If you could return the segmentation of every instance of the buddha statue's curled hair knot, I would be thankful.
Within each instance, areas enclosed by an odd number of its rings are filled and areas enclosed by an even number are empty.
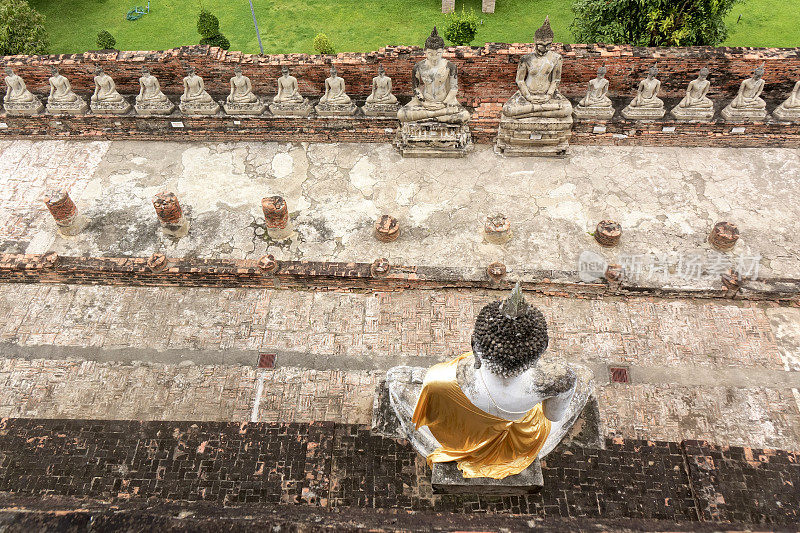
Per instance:
[[[481,359],[493,373],[506,377],[517,375],[533,366],[548,346],[547,323],[541,311],[525,302],[518,284],[508,299],[495,301],[484,306],[477,317],[472,337],[472,346],[476,357]]]
[[[552,43],[554,38],[554,33],[550,25],[549,16],[547,16],[542,26],[535,31],[534,38],[535,43]]]
[[[445,43],[442,37],[438,33],[436,26],[435,25],[430,35],[425,42],[425,49],[436,50],[445,48]]]

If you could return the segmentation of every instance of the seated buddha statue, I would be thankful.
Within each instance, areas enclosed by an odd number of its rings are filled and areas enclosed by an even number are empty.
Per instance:
[[[386,76],[384,68],[380,63],[378,70],[378,75],[372,78],[372,89],[371,94],[366,98],[365,105],[361,108],[366,116],[382,116],[388,118],[396,118],[398,107],[397,99],[392,93],[392,81],[390,77]]]
[[[526,302],[518,283],[508,298],[487,304],[478,315],[472,337],[472,351],[426,369],[411,367],[395,367],[387,372],[387,382],[390,403],[405,435],[417,450],[426,457],[428,464],[455,462],[464,478],[489,478],[500,479],[522,473],[537,459],[549,453],[568,432],[579,416],[593,388],[592,371],[582,366],[542,357],[548,346],[547,323],[541,311]]]
[[[241,65],[237,64],[234,68],[234,75],[230,80],[230,92],[223,106],[227,114],[232,115],[257,115],[262,113],[267,108],[253,92],[251,79],[243,74]]]
[[[189,115],[211,115],[216,114],[219,110],[219,106],[213,99],[205,89],[203,79],[195,73],[195,68],[192,66],[187,66],[187,75],[183,80],[183,85],[184,91],[180,98],[180,111]]]
[[[277,80],[277,93],[269,107],[271,114],[278,116],[296,116],[307,117],[311,112],[313,108],[308,99],[303,97],[299,92],[298,80],[289,73],[288,65],[281,66],[282,74]]]
[[[44,108],[42,104],[37,97],[28,90],[23,79],[13,71],[11,67],[6,66],[5,71],[6,75],[5,79],[7,90],[4,99],[4,106],[7,113],[11,115],[31,115],[41,113]]]
[[[85,101],[72,90],[71,85],[67,78],[60,74],[56,66],[51,67],[52,76],[49,78],[50,90],[46,107],[48,112],[54,114],[82,114],[86,112],[87,108]]]
[[[740,88],[736,96],[723,110],[721,114],[726,121],[741,121],[763,119],[767,119],[766,103],[760,96],[764,88],[765,83],[762,77],[764,73],[764,68],[762,64],[754,70],[751,78],[746,79],[741,83]]]
[[[124,114],[131,110],[131,106],[117,90],[113,79],[107,74],[106,74],[101,66],[97,65],[95,71],[95,89],[90,99],[90,105],[93,112],[98,113]]]
[[[658,73],[658,68],[654,65],[649,68],[647,77],[639,82],[637,93],[633,100],[622,110],[622,114],[625,118],[635,120],[647,120],[663,118],[665,113],[664,102],[658,96],[661,86],[661,82],[655,77]]]
[[[438,34],[435,26],[430,36],[426,40],[424,50],[426,59],[415,64],[412,73],[412,80],[413,98],[397,112],[397,117],[402,122],[436,121],[446,123],[465,124],[470,118],[469,112],[460,105],[456,97],[458,92],[457,69],[453,62],[443,59],[444,41]]]
[[[572,107],[569,101],[559,93],[558,89],[561,79],[562,66],[563,62],[561,55],[550,49],[554,35],[547,16],[542,26],[536,31],[534,36],[535,46],[534,52],[523,56],[517,68],[516,83],[519,89],[504,105],[502,111],[505,116],[517,118],[541,117],[560,118],[571,117]]]
[[[607,68],[603,65],[598,68],[597,77],[589,81],[586,95],[578,104],[574,109],[573,113],[576,118],[589,119],[597,119],[610,120],[613,116],[615,112],[611,100],[608,96],[609,82],[606,78]]]
[[[779,120],[789,122],[800,122],[800,80],[795,85],[788,98],[778,106],[773,113],[774,117]]]
[[[685,96],[671,112],[675,118],[681,120],[700,121],[709,120],[713,117],[714,111],[714,103],[706,96],[710,87],[710,83],[707,79],[709,72],[709,68],[703,67],[699,72],[697,78],[691,81],[687,87]]]
[[[345,93],[345,80],[338,76],[337,69],[331,64],[330,75],[325,81],[325,91],[316,108],[317,114],[321,116],[352,115],[356,110],[356,106],[352,102],[351,98]]]

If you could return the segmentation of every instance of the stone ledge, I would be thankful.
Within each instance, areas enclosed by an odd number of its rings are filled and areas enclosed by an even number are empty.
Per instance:
[[[149,258],[79,257],[60,256],[50,254],[0,254],[0,283],[65,283],[98,285],[284,288],[295,287],[312,287],[381,290],[402,290],[408,288],[477,288],[509,290],[518,279],[525,290],[547,295],[587,297],[618,296],[643,296],[705,298],[732,298],[738,300],[763,300],[799,304],[800,300],[800,279],[772,278],[744,281],[741,289],[732,294],[719,283],[714,286],[665,287],[652,285],[610,284],[604,281],[593,283],[581,282],[576,271],[518,269],[512,277],[506,277],[498,282],[489,279],[485,268],[457,268],[392,265],[388,274],[375,276],[371,271],[371,263],[351,263],[300,261],[279,261],[276,271],[270,273],[260,270],[257,260],[239,260],[180,258],[168,258],[165,268],[153,270],[148,264]]]

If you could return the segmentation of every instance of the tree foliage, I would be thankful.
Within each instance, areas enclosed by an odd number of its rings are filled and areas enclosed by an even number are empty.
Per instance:
[[[44,17],[30,6],[25,0],[0,0],[0,55],[33,54],[41,54],[46,53],[49,46],[49,39],[44,26]]]
[[[578,42],[591,43],[598,42],[644,46],[665,46],[720,45],[728,35],[724,19],[734,5],[743,0],[574,0],[572,7],[575,17],[572,24],[572,32]]]
[[[335,50],[332,43],[325,33],[318,33],[315,37],[312,44],[314,50],[319,54],[325,54],[330,55],[335,54]]]
[[[103,30],[98,33],[96,42],[98,49],[103,50],[108,50],[113,49],[116,45],[116,40],[111,33],[106,30]]]
[[[454,12],[445,16],[446,18],[446,25],[444,33],[444,37],[453,44],[457,46],[467,45],[473,41],[477,33],[479,20],[475,12],[471,9],[467,12],[462,8],[460,13]]]
[[[197,31],[201,36],[200,45],[206,45],[217,46],[226,50],[230,48],[230,42],[220,31],[220,25],[217,17],[205,9],[201,9],[198,19],[197,26]]]

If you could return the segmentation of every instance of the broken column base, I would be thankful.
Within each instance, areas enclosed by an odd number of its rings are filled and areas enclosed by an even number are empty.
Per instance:
[[[161,222],[161,228],[163,233],[168,236],[175,238],[180,238],[187,235],[190,227],[190,223],[183,215],[176,223],[169,223]]]
[[[63,236],[76,236],[84,230],[91,220],[84,215],[78,214],[72,220],[65,224],[57,223],[58,232]]]
[[[394,143],[403,157],[449,157],[456,158],[465,157],[472,146],[471,132],[466,124],[453,124],[430,121],[428,122],[402,122],[395,138]]]
[[[571,116],[563,118],[550,118],[544,117],[517,119],[509,118],[504,115],[500,122],[496,144],[496,151],[507,156],[529,156],[562,157],[566,155],[572,130],[573,120]]]
[[[537,493],[543,488],[543,478],[540,460],[536,459],[530,466],[518,474],[508,476],[502,479],[484,478],[464,478],[456,462],[434,463],[432,467],[432,473],[431,480],[433,492],[437,494],[460,494],[501,495],[520,495]]]
[[[291,237],[293,233],[293,229],[290,223],[286,223],[288,224],[283,228],[267,228],[267,234],[271,240],[285,240]]]

